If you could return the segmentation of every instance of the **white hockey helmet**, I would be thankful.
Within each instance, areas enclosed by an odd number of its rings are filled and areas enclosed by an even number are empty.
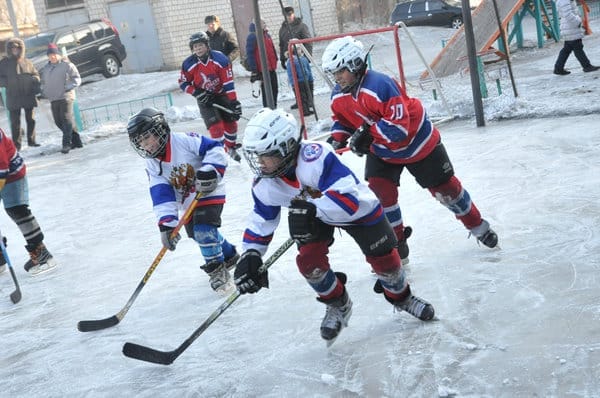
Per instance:
[[[345,36],[334,40],[327,46],[322,56],[322,67],[325,72],[330,73],[334,73],[343,69],[343,68],[347,68],[350,72],[355,73],[361,72],[365,67],[365,61],[366,53],[361,42],[350,36]]]
[[[257,176],[271,178],[283,175],[291,166],[295,164],[300,144],[301,134],[295,117],[281,109],[273,110],[269,108],[263,108],[251,117],[246,126],[242,143],[243,154],[250,166]],[[261,156],[278,157],[282,159],[277,168],[273,170],[265,171],[260,158]]]

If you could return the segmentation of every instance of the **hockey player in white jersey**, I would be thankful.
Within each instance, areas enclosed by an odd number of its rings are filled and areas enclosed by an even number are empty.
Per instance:
[[[201,268],[209,275],[211,288],[219,292],[231,287],[231,278],[228,269],[234,266],[239,257],[234,246],[221,235],[218,229],[221,225],[221,215],[226,198],[223,178],[227,164],[227,157],[221,142],[195,133],[172,133],[163,113],[153,108],[146,108],[129,118],[127,127],[130,142],[135,151],[146,160],[146,170],[149,178],[150,194],[157,219],[163,245],[170,250],[174,250],[180,238],[179,234],[173,238],[169,236],[178,223],[179,211],[185,211],[193,201],[197,192],[203,194],[189,221],[185,226],[187,235],[196,241],[206,262]]]
[[[332,270],[327,256],[336,227],[346,231],[356,242],[378,278],[375,288],[394,306],[424,321],[434,318],[434,306],[412,294],[398,253],[395,234],[376,196],[343,162],[328,143],[313,141],[301,141],[301,132],[294,117],[280,109],[274,110],[264,108],[255,114],[246,126],[242,146],[243,154],[256,175],[252,190],[254,208],[243,237],[243,253],[236,267],[234,279],[240,293],[254,293],[269,285],[267,272],[260,273],[262,259],[279,223],[282,207],[288,207],[289,233],[297,244],[299,252],[296,260],[299,271],[318,295],[317,300],[327,305],[326,314],[321,324],[321,336],[330,344],[336,339],[341,329],[346,325],[351,314],[352,302],[345,287],[346,275]]]

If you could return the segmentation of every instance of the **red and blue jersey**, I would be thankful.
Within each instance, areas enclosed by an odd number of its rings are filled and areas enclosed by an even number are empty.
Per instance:
[[[183,61],[180,74],[178,81],[181,90],[189,94],[193,94],[196,89],[201,89],[206,90],[218,95],[226,95],[230,101],[237,100],[234,83],[232,68],[228,58],[223,53],[210,49],[208,57],[204,63],[196,54],[192,54]]]
[[[0,180],[7,180],[4,182],[9,183],[18,180],[24,177],[26,173],[26,166],[23,159],[17,150],[12,140],[6,135],[2,129],[0,129]]]
[[[358,178],[334,151],[329,144],[313,141],[302,141],[295,168],[287,173],[287,177],[265,178],[256,179],[252,189],[254,208],[243,236],[243,251],[254,249],[264,255],[280,220],[282,207],[289,207],[291,200],[306,192],[306,200],[314,204],[317,210],[316,217],[327,224],[337,226],[360,225],[371,225],[381,221],[385,217],[383,209],[375,195],[366,184],[360,182]]]
[[[333,117],[332,135],[337,141],[345,142],[360,125],[366,124],[370,126],[369,130],[373,140],[370,151],[385,161],[391,163],[401,164],[412,163],[423,159],[432,151],[441,138],[439,132],[427,117],[426,111],[420,100],[408,97],[404,91],[394,79],[380,72],[368,70],[365,75],[357,90],[347,93],[343,92],[337,84],[333,91],[331,106]]]

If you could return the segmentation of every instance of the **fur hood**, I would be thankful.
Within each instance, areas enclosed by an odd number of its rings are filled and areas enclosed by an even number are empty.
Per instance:
[[[24,41],[22,39],[18,38],[10,38],[6,43],[6,53],[7,57],[12,57],[12,52],[10,51],[11,43],[14,43],[19,44],[22,49],[21,53],[20,54],[19,59],[21,59],[25,58],[25,54],[26,50]]]

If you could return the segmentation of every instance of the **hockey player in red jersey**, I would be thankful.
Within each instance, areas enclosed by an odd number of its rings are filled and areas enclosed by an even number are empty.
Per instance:
[[[237,98],[234,83],[232,68],[230,61],[223,53],[210,49],[208,36],[204,31],[192,35],[189,40],[189,44],[192,54],[183,61],[179,80],[178,80],[181,90],[195,97],[202,117],[212,138],[224,142],[224,146],[230,157],[239,162],[241,158],[237,151],[239,146],[236,142],[237,138],[238,121],[242,113],[241,105]],[[226,108],[230,111],[215,108],[213,104]]]
[[[29,274],[34,275],[47,271],[55,267],[57,263],[43,242],[44,235],[39,224],[29,208],[29,192],[26,171],[26,166],[23,159],[17,150],[12,140],[0,128],[0,198],[9,217],[17,224],[27,243],[25,247],[29,253],[30,257],[24,267]],[[0,251],[0,267],[7,262]]]
[[[352,150],[360,156],[366,155],[365,177],[370,187],[378,196],[393,227],[399,242],[399,254],[406,264],[409,252],[404,226],[398,199],[398,189],[401,173],[405,168],[413,175],[420,186],[429,190],[432,195],[453,213],[478,240],[486,246],[492,248],[497,246],[498,238],[486,220],[482,219],[481,214],[456,176],[437,129],[428,118],[426,111],[420,100],[409,97],[395,80],[385,74],[372,70],[367,71],[366,52],[361,42],[349,36],[333,40],[325,50],[322,57],[322,66],[326,72],[332,74],[337,84],[333,90],[331,100],[334,121],[329,142],[337,149],[349,144]]]

